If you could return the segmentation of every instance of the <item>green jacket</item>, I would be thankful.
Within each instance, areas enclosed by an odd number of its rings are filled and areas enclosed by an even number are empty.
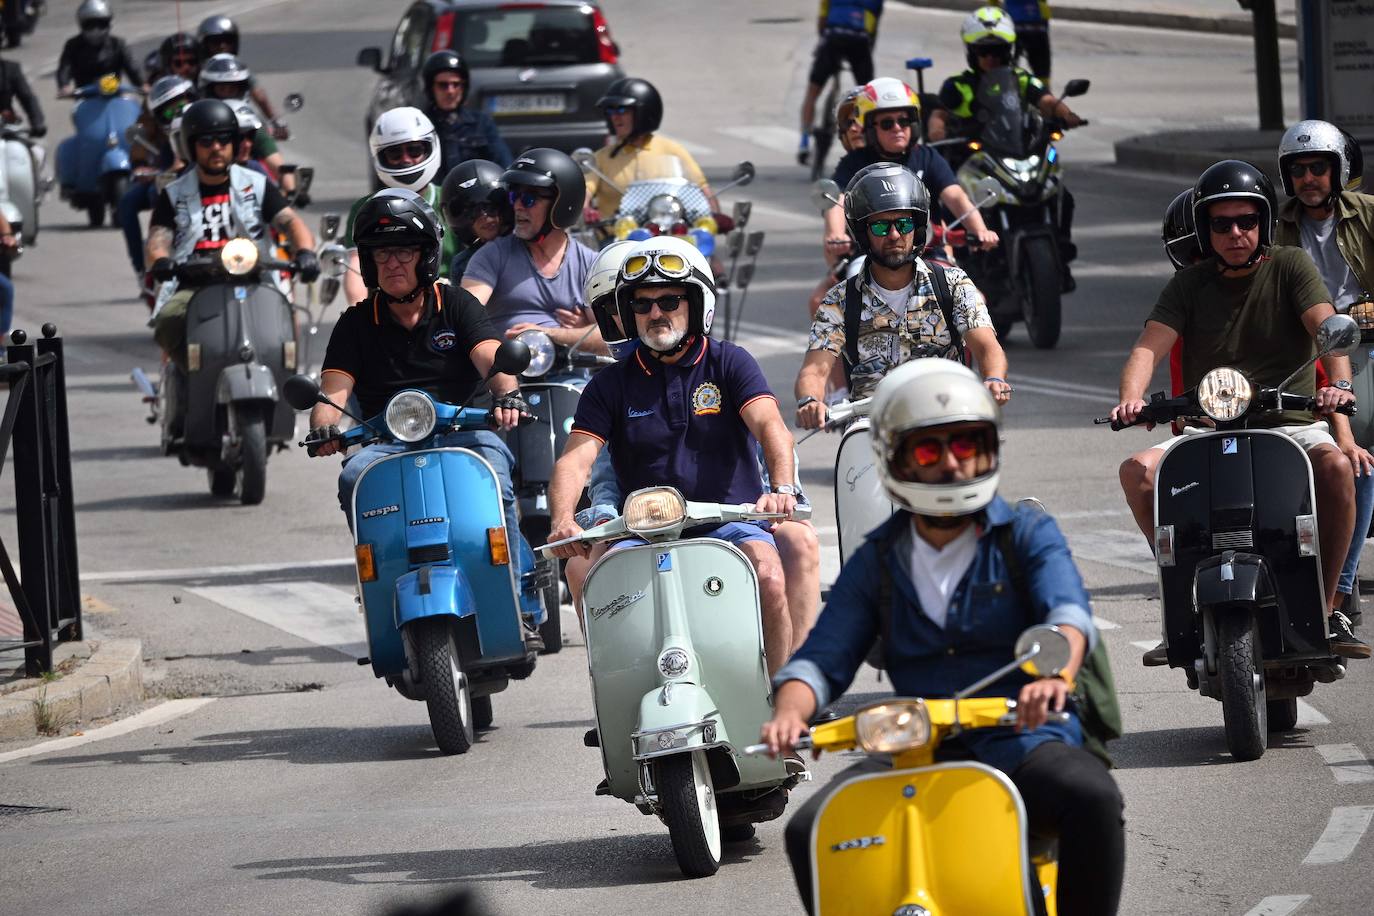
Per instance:
[[[1343,190],[1334,203],[1338,222],[1336,236],[1338,248],[1366,296],[1374,296],[1374,196]],[[1291,198],[1279,208],[1275,242],[1279,245],[1302,247],[1299,221],[1303,215],[1302,203],[1296,198]]]

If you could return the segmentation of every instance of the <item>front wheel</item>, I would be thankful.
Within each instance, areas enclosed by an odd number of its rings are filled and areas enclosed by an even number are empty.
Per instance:
[[[241,404],[234,407],[236,414],[236,426],[239,438],[240,466],[237,474],[239,499],[242,505],[256,505],[261,503],[265,495],[267,466],[266,411],[258,404]]]
[[[1267,727],[1269,732],[1285,732],[1293,730],[1297,724],[1298,711],[1296,698],[1278,700],[1269,700],[1267,704]]]
[[[445,754],[461,754],[467,752],[473,743],[475,719],[473,705],[466,676],[462,670],[460,657],[453,639],[452,627],[446,617],[428,617],[409,624],[433,734],[441,752]]]
[[[664,820],[668,827],[677,861],[684,875],[691,878],[708,877],[717,873],[721,858],[722,841],[717,802],[708,764],[703,750],[660,758],[655,765],[655,780]]]
[[[112,173],[106,177],[104,184],[105,199],[111,214],[117,214],[120,202],[129,189],[129,177],[127,173]]]
[[[1061,282],[1053,240],[1047,237],[1038,237],[1025,240],[1020,267],[1023,301],[1023,312],[1028,335],[1036,349],[1050,349],[1056,345],[1061,333],[1062,315]]]
[[[1251,613],[1233,610],[1220,613],[1215,617],[1218,665],[1222,689],[1222,702],[1226,742],[1229,751],[1236,760],[1247,761],[1260,758],[1266,749],[1268,704],[1263,671],[1262,649],[1257,625]]]
[[[88,219],[88,224],[90,228],[99,228],[104,224],[105,216],[105,205],[104,200],[89,204],[85,208]]]

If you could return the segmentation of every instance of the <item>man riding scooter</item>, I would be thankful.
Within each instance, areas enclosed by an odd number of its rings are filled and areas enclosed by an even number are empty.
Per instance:
[[[1301,250],[1271,245],[1276,199],[1270,180],[1256,166],[1237,160],[1224,160],[1205,170],[1192,190],[1195,233],[1204,261],[1176,272],[1160,295],[1121,373],[1119,403],[1110,416],[1118,425],[1136,422],[1146,405],[1144,394],[1156,367],[1181,335],[1184,388],[1194,388],[1208,371],[1223,366],[1236,368],[1258,388],[1280,386],[1292,367],[1314,356],[1313,338],[1322,321],[1335,314],[1330,295],[1311,260]],[[1336,590],[1354,522],[1354,491],[1351,464],[1336,443],[1350,439],[1349,420],[1335,409],[1354,402],[1348,357],[1328,356],[1321,359],[1331,384],[1316,391],[1314,370],[1309,366],[1284,390],[1315,397],[1317,423],[1310,414],[1271,412],[1258,414],[1249,426],[1268,426],[1293,438],[1308,454],[1316,489],[1316,513],[1332,653],[1347,658],[1369,658],[1370,646],[1355,637],[1346,618],[1336,611]],[[1148,543],[1154,545],[1155,469],[1173,439],[1132,455],[1120,466],[1120,482],[1133,515]],[[1142,657],[1146,666],[1168,664],[1163,642]]]
[[[508,234],[513,230],[514,216],[508,193],[500,181],[505,169],[491,160],[473,159],[461,163],[449,172],[442,182],[440,198],[440,211],[454,238],[457,251],[452,257],[448,269],[451,283],[460,283],[470,260],[485,243]]]
[[[56,72],[59,98],[69,96],[74,89],[90,84],[107,74],[126,75],[134,86],[143,86],[144,78],[123,40],[110,34],[112,12],[108,0],[83,0],[76,13],[80,34],[69,38],[63,47]]]
[[[461,56],[453,50],[437,50],[428,57],[422,67],[421,78],[428,103],[424,111],[437,130],[443,160],[436,180],[441,182],[450,170],[465,160],[480,158],[492,160],[504,167],[509,165],[513,158],[492,117],[480,108],[464,107],[471,85],[469,68]]]
[[[343,404],[355,393],[363,416],[372,417],[382,413],[393,394],[414,387],[445,403],[467,404],[477,385],[489,374],[500,340],[479,303],[462,290],[438,282],[443,230],[436,212],[414,191],[390,188],[373,195],[357,213],[354,240],[359,249],[361,269],[371,299],[358,302],[341,315],[329,340],[321,373],[320,390],[333,404]],[[533,568],[533,553],[519,530],[511,479],[512,455],[494,431],[453,431],[442,436],[439,446],[468,448],[480,454],[492,467],[500,482],[508,543],[518,545],[518,575]],[[339,479],[339,504],[352,528],[353,491],[364,469],[374,460],[406,450],[403,443],[386,442],[370,444],[345,460]],[[488,383],[499,428],[511,429],[528,410],[515,378],[497,373]],[[340,410],[321,402],[311,410],[309,442],[319,443],[318,456],[338,452]],[[525,617],[527,646],[542,648],[534,620]]]
[[[1071,644],[1070,660],[1061,676],[1032,679],[1017,670],[979,694],[1017,698],[1017,728],[971,730],[956,740],[960,751],[1009,775],[1023,800],[1031,833],[1059,839],[1058,912],[1063,916],[1112,916],[1117,910],[1123,877],[1125,844],[1120,793],[1103,762],[1085,749],[1079,709],[1067,704],[1070,686],[1096,636],[1088,596],[1062,534],[1051,517],[1039,509],[1013,509],[998,496],[1000,411],[992,396],[971,371],[948,360],[925,359],[900,366],[878,384],[871,414],[877,474],[898,511],[875,531],[843,567],[809,640],[775,677],[775,717],[760,732],[773,755],[792,753],[815,713],[846,691],[878,638],[895,695],[907,697],[948,697],[1003,666],[1020,632],[1031,623],[1056,624]],[[811,797],[786,826],[786,845],[803,903],[814,913],[810,860],[813,825],[826,798],[847,781],[891,766],[871,759],[845,770]],[[1050,711],[1070,713],[1064,721],[1048,721]]]
[[[594,462],[603,446],[611,445],[611,459],[621,494],[653,486],[675,486],[686,499],[722,503],[754,503],[757,512],[791,514],[796,506],[792,440],[757,362],[742,347],[709,338],[715,310],[715,288],[708,261],[694,246],[682,239],[662,237],[640,242],[626,254],[615,296],[626,330],[633,326],[640,345],[632,356],[596,373],[583,391],[566,448],[555,466],[549,497],[552,526],[549,543],[573,537],[583,530],[573,516]],[[764,642],[770,673],[789,656],[791,627],[782,568],[772,534],[757,523],[730,523],[700,533],[732,542],[747,556],[756,571],[762,605]],[[773,490],[763,493],[754,440],[762,444]],[[585,544],[567,544],[552,551],[563,558],[586,555]]]
[[[200,22],[196,35],[199,45],[201,60],[206,61],[217,55],[228,54],[237,57],[240,53],[240,37],[238,27],[231,18],[221,15],[213,15]],[[248,83],[248,94],[267,120],[271,136],[278,141],[290,139],[290,132],[286,124],[280,120],[264,88],[256,83],[250,76]]]

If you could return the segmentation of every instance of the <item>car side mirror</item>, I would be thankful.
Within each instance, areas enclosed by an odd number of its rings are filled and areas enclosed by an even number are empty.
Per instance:
[[[491,371],[488,378],[496,374],[518,375],[529,366],[531,359],[531,353],[529,348],[524,342],[517,339],[509,339],[501,343],[494,357]]]
[[[1084,95],[1089,91],[1090,85],[1090,80],[1084,79],[1073,79],[1066,84],[1061,96],[1065,98]]]
[[[1068,639],[1056,625],[1036,625],[1022,632],[1014,647],[1015,656],[1021,660],[1020,669],[1032,677],[1052,677],[1061,673],[1071,661],[1071,647]]]
[[[283,383],[282,390],[285,399],[294,409],[302,411],[311,409],[315,404],[321,402],[323,397],[318,383],[306,375],[298,374],[290,377]]]
[[[1329,317],[1320,324],[1316,337],[1318,351],[1321,356],[1348,356],[1358,348],[1361,338],[1361,334],[1358,323],[1347,314],[1337,314]]]
[[[830,179],[819,179],[813,184],[810,199],[814,207],[823,214],[840,203],[841,190],[836,182]]]
[[[358,53],[356,62],[358,66],[370,68],[376,72],[380,73],[384,72],[382,65],[382,58],[381,49],[376,47],[366,47],[361,49]]]

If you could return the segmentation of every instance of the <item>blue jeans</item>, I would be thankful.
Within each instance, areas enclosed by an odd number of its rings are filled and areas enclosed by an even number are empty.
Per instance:
[[[1355,525],[1349,550],[1338,583],[1338,591],[1348,594],[1353,593],[1357,586],[1357,575],[1361,554],[1374,512],[1374,475],[1366,474],[1355,478]]]
[[[141,275],[145,271],[144,249],[140,213],[153,208],[156,196],[156,185],[152,182],[134,182],[127,190],[117,205],[117,217],[125,238],[127,252],[134,270]]]
[[[0,335],[7,335],[12,326],[14,308],[15,290],[13,283],[10,278],[0,274]]]
[[[535,562],[533,551],[521,532],[518,522],[512,480],[513,456],[506,445],[495,433],[488,430],[450,432],[437,440],[435,447],[453,447],[470,449],[491,464],[499,480],[508,543],[517,545],[517,576],[522,577],[534,568]],[[345,461],[338,480],[339,503],[353,531],[353,494],[358,480],[367,466],[380,458],[408,451],[408,447],[400,443],[378,442],[364,447]],[[523,612],[537,624],[542,623],[546,615],[536,594],[522,592],[521,601]]]

